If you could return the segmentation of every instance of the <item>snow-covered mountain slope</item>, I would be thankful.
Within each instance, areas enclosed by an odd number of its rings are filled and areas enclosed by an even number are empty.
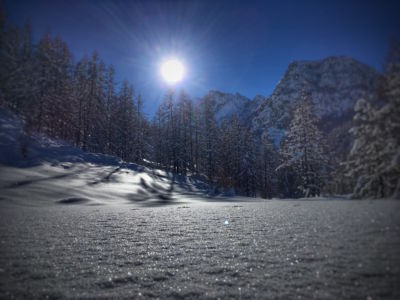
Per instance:
[[[211,101],[215,116],[218,122],[221,122],[222,120],[230,118],[234,115],[238,116],[243,121],[247,119],[252,110],[254,110],[253,106],[253,102],[248,98],[238,93],[234,94],[229,93],[225,93],[218,91],[212,90],[205,96]]]
[[[8,202],[21,205],[38,206],[53,204],[79,204],[90,205],[113,204],[117,203],[142,205],[146,206],[177,203],[181,203],[184,195],[185,201],[204,195],[207,185],[202,181],[190,176],[182,176],[122,161],[116,157],[108,155],[93,153],[86,153],[74,147],[63,141],[59,141],[37,134],[27,135],[23,129],[23,123],[20,119],[8,112],[0,110],[0,199],[3,203]]]
[[[215,104],[216,117],[218,121],[236,114],[247,124],[251,124],[253,131],[259,134],[266,133],[279,145],[279,141],[285,134],[291,119],[293,107],[303,91],[310,95],[315,105],[316,113],[322,120],[323,129],[328,132],[351,119],[356,101],[361,98],[371,98],[379,80],[379,74],[372,68],[349,57],[342,56],[338,57],[329,57],[323,60],[309,61],[299,61],[291,63],[271,95],[267,97],[257,96],[252,100],[239,94],[234,94],[212,91],[207,95],[212,98]]]
[[[286,129],[290,121],[292,110],[296,102],[300,97],[303,90],[310,95],[315,105],[317,115],[321,118],[327,117],[334,118],[340,118],[352,113],[356,101],[361,98],[370,98],[374,91],[380,75],[372,68],[350,58],[344,57],[331,57],[318,61],[304,61],[294,62],[290,64],[283,77],[279,82],[271,95],[257,108],[253,121],[253,128],[257,129],[262,128],[266,129],[271,128],[282,129]]]

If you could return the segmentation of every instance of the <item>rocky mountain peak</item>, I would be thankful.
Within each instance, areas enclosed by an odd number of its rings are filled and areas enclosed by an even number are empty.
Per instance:
[[[314,103],[316,112],[319,117],[329,119],[332,124],[336,120],[350,119],[353,114],[353,109],[357,100],[361,98],[370,98],[374,93],[379,77],[379,73],[371,67],[346,56],[333,56],[320,60],[306,61],[295,61],[290,63],[282,78],[280,79],[271,95],[266,97],[259,95],[252,100],[238,93],[234,94],[212,90],[206,95],[212,99],[217,120],[228,118],[235,114],[252,127],[255,132],[262,133],[268,133],[278,144],[280,139],[284,134],[291,120],[293,107],[303,91],[307,92]]]
[[[312,61],[300,61],[292,62],[270,96],[258,106],[254,115],[253,126],[256,130],[272,128],[285,130],[290,122],[292,110],[296,102],[300,97],[303,90],[307,92],[310,96],[315,105],[317,115],[321,118],[327,117],[332,118],[342,118],[347,115],[352,115],[353,109],[357,100],[361,98],[369,98],[374,93],[379,76],[378,72],[372,68],[351,58],[344,56],[330,57],[322,60]]]

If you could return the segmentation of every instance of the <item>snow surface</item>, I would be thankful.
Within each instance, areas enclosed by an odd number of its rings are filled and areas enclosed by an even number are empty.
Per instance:
[[[192,177],[181,177],[137,165],[124,163],[114,157],[97,154],[87,154],[64,143],[36,135],[32,137],[24,136],[19,122],[12,115],[3,115],[0,122],[0,299],[27,298],[31,299],[78,298],[199,298],[203,299],[232,298],[252,299],[259,298],[288,299],[400,299],[400,202],[392,200],[356,201],[341,199],[264,200],[244,198],[213,198],[204,196],[206,188],[202,182]],[[21,143],[28,146],[25,156],[20,153]]]
[[[121,203],[134,203],[147,206],[162,204],[179,203],[180,199],[178,195],[192,196],[203,195],[207,192],[207,185],[193,176],[182,176],[122,161],[116,157],[108,155],[92,153],[86,153],[62,141],[53,140],[37,134],[26,135],[23,130],[23,124],[18,118],[7,112],[0,111],[0,198],[4,201],[9,201],[23,205],[35,206],[49,203],[66,204],[78,203],[88,205],[114,204]],[[27,148],[23,156],[22,144]]]
[[[355,201],[339,200],[242,202],[238,199],[231,202],[208,202],[167,206],[141,207],[134,205],[44,205],[32,207],[1,201],[0,220],[0,298],[129,298],[142,296],[146,298],[234,298],[253,299],[257,298],[286,299],[399,299],[400,261],[400,203],[396,201]]]

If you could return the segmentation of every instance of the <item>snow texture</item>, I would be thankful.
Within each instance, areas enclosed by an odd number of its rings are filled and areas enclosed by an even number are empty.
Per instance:
[[[50,202],[66,204],[77,203],[84,203],[88,205],[97,205],[107,203],[137,203],[143,205],[152,205],[180,202],[174,194],[183,194],[189,196],[202,195],[207,191],[207,186],[204,182],[193,176],[184,176],[168,173],[163,171],[125,162],[114,156],[95,153],[86,153],[62,141],[57,141],[38,134],[26,135],[23,130],[23,124],[20,119],[9,113],[2,111],[0,115],[0,183],[1,199],[24,205],[39,205]],[[26,198],[30,194],[34,199]],[[23,156],[22,148],[26,149]]]
[[[355,201],[339,200],[242,202],[237,198],[232,202],[210,202],[141,208],[135,205],[107,205],[99,206],[75,205],[45,205],[30,207],[1,201],[0,233],[1,237],[0,260],[0,298],[129,298],[142,296],[146,298],[190,298],[213,299],[220,298],[317,299],[399,299],[400,261],[400,203],[395,201]]]
[[[235,298],[249,299],[262,298],[287,299],[400,299],[400,202],[391,200],[365,201],[339,199],[291,200],[263,200],[236,197],[228,198],[210,198],[204,196],[204,184],[192,177],[179,177],[160,171],[122,162],[113,157],[96,154],[86,154],[64,143],[45,139],[39,136],[28,138],[28,152],[21,156],[18,152],[22,143],[16,138],[22,132],[20,124],[10,120],[1,124],[0,148],[2,161],[0,168],[0,299],[27,298],[32,299],[61,298],[80,299],[97,298],[196,298],[200,299]]]

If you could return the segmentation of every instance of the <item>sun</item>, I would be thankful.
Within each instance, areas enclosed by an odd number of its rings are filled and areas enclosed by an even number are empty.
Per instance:
[[[177,59],[169,59],[164,62],[161,66],[161,74],[164,79],[167,83],[172,84],[176,83],[182,80],[183,79],[184,71],[184,67],[182,63]]]

